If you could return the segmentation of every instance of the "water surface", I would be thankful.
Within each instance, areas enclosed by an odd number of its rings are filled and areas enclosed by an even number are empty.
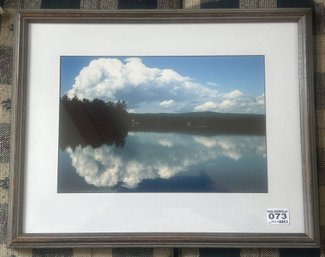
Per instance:
[[[110,145],[104,144],[95,148],[91,146],[81,146],[67,147],[59,152],[59,169],[58,192],[63,193],[92,192],[215,192],[242,193],[267,193],[267,173],[265,136],[243,135],[210,135],[177,133],[129,132],[123,146]]]

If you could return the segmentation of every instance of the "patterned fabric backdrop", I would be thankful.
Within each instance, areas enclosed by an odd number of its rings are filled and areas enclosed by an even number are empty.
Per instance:
[[[10,129],[13,124],[10,123],[12,71],[13,65],[13,36],[14,32],[13,17],[16,10],[22,8],[33,9],[127,9],[135,8],[142,9],[165,9],[184,8],[189,9],[212,8],[278,8],[311,7],[314,13],[314,50],[316,101],[317,137],[320,205],[320,220],[323,242],[325,234],[325,0],[182,0],[80,0],[0,0],[0,123],[0,257],[109,257],[184,257],[280,257],[307,257],[325,256],[325,249],[206,249],[202,248],[180,249],[163,248],[159,249],[145,248],[84,249],[38,249],[14,250],[6,248],[7,238],[7,217],[9,182],[8,176],[9,170]]]

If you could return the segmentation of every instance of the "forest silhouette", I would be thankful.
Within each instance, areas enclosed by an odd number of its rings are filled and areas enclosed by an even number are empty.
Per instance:
[[[205,135],[205,136],[230,134],[235,135],[265,135],[265,115],[253,114],[233,114],[227,113],[205,112],[173,113],[128,113],[125,101],[121,100],[114,102],[105,102],[99,99],[95,99],[91,101],[87,99],[70,98],[65,95],[61,98],[60,105],[60,128],[59,145],[62,150],[69,146],[74,150],[79,144],[83,147],[90,146],[97,148],[104,144],[109,145],[114,145],[118,147],[123,147],[129,132],[150,132],[173,133],[183,133]]]

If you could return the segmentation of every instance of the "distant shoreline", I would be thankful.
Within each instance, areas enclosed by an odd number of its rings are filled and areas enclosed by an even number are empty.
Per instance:
[[[261,114],[239,114],[225,113],[203,112],[195,112],[191,113],[159,113],[155,114],[151,113],[140,114],[136,113],[129,113],[129,131],[134,132],[169,132],[200,133],[198,132],[213,134],[236,134],[259,135],[265,135],[266,133],[265,115]]]
[[[91,101],[74,99],[69,99],[66,97],[61,100],[60,113],[60,130],[59,143],[60,147],[64,148],[68,146],[75,147],[79,145],[97,147],[105,144],[110,145],[123,146],[129,132],[150,132],[173,133],[181,133],[212,136],[213,135],[266,135],[266,122],[265,115],[261,114],[243,114],[204,112],[170,113],[127,113],[126,104],[122,101],[115,103],[110,102],[106,103],[101,100],[95,100]]]

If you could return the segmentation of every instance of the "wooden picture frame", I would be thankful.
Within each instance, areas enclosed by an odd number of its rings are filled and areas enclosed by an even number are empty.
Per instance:
[[[15,84],[13,94],[11,161],[11,173],[9,247],[319,247],[319,240],[317,176],[315,161],[314,102],[313,88],[311,11],[306,9],[278,9],[274,10],[134,11],[91,12],[71,11],[19,11],[16,21],[16,55]],[[60,56],[150,56],[255,55],[265,55],[265,83],[267,155],[269,192],[261,194],[234,193],[228,194],[213,193],[205,194],[108,194],[58,194],[56,183],[58,136],[59,78]],[[271,212],[278,216],[285,211],[290,211],[290,220],[285,218],[283,224],[269,222]],[[104,214],[111,207],[118,214]],[[230,203],[238,201],[241,205],[235,208]],[[118,220],[115,227],[107,220]],[[101,207],[101,201],[112,203]],[[106,45],[101,42],[105,39],[109,40]],[[209,209],[213,217],[206,214]],[[219,209],[225,210],[219,215]]]

